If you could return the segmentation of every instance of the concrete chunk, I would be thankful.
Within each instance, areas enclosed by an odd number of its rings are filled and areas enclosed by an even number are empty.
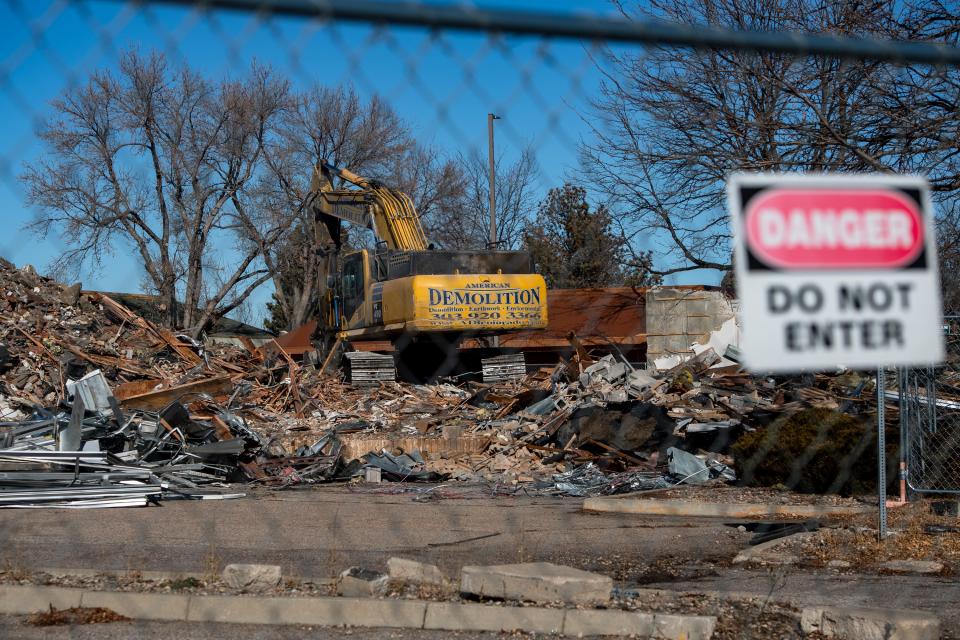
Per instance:
[[[61,292],[60,297],[61,301],[66,305],[71,306],[76,306],[79,301],[82,288],[82,283],[74,283],[73,285],[65,287]]]
[[[610,577],[544,562],[508,565],[486,566],[464,566],[461,575],[461,592],[483,597],[539,602],[559,602],[588,605],[608,604],[613,583]]]
[[[445,577],[438,567],[434,565],[422,563],[412,560],[395,557],[391,557],[387,562],[390,579],[420,584],[427,584],[443,586],[447,582]]]
[[[937,640],[940,636],[940,622],[937,617],[926,612],[909,610],[833,607],[803,609],[801,616],[801,630],[807,634],[818,633],[824,636],[842,638],[849,640]]]
[[[336,582],[337,595],[349,597],[371,597],[381,595],[386,591],[389,577],[374,571],[355,566],[342,571]]]
[[[879,565],[881,569],[888,572],[902,574],[937,574],[943,571],[944,567],[943,563],[936,561],[912,560],[892,560]]]
[[[277,565],[243,564],[230,564],[225,567],[222,574],[224,580],[230,587],[240,590],[257,591],[276,587],[281,581],[281,567]]]
[[[626,364],[616,361],[611,355],[607,355],[595,363],[585,368],[579,379],[582,386],[586,387],[604,382],[611,383],[617,382],[626,376],[630,370]]]
[[[708,640],[712,638],[717,619],[712,616],[694,616],[663,614],[654,614],[655,638],[683,638],[687,640]]]
[[[627,380],[628,391],[632,395],[642,400],[645,400],[652,396],[655,388],[659,381],[644,371],[637,370],[630,373]]]

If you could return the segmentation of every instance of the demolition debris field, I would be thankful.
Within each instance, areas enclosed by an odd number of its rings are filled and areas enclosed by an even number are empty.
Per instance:
[[[736,360],[736,349],[701,345],[691,359],[664,370],[641,370],[610,355],[595,360],[581,348],[570,360],[498,383],[468,382],[423,385],[389,382],[360,386],[293,361],[277,344],[233,346],[205,345],[156,326],[105,295],[57,283],[6,263],[0,269],[3,290],[0,365],[1,452],[5,506],[126,506],[168,499],[217,499],[239,497],[241,485],[283,487],[377,479],[381,481],[457,481],[486,483],[494,493],[587,496],[735,481],[772,485],[786,479],[784,461],[813,445],[812,475],[800,477],[802,488],[815,491],[833,482],[837,474],[836,447],[852,449],[870,438],[872,380],[853,373],[787,378],[757,378],[746,374]],[[833,489],[842,493],[867,492],[875,465],[864,452],[862,469]],[[828,437],[817,437],[823,424],[832,426]]]

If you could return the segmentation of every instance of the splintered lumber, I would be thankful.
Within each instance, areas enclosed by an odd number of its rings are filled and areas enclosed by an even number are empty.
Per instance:
[[[119,400],[122,407],[158,410],[164,408],[172,402],[188,396],[202,393],[214,396],[229,393],[233,387],[233,382],[229,376],[219,376],[172,387],[149,391],[145,390],[146,385],[152,384],[152,388],[156,388],[157,382],[153,381],[129,383],[118,387],[114,392],[115,397]]]
[[[149,372],[142,368],[137,366],[132,362],[115,356],[106,356],[88,353],[73,345],[61,340],[56,340],[57,344],[76,356],[98,367],[114,367],[127,373],[139,376],[144,376],[149,375]]]
[[[200,356],[178,340],[171,331],[164,329],[159,329],[145,319],[133,313],[123,305],[115,301],[108,296],[101,294],[97,294],[98,300],[105,308],[119,319],[139,327],[158,341],[166,344],[184,360],[189,363],[195,365],[202,362]]]
[[[336,354],[342,346],[343,342],[342,338],[338,336],[323,362],[320,368],[320,373],[325,374],[330,364],[333,360]]]
[[[258,348],[256,346],[250,338],[246,336],[239,336],[239,340],[241,344],[250,356],[258,363],[262,363],[264,359],[263,352]]]
[[[296,412],[296,417],[303,418],[303,402],[300,392],[300,382],[299,378],[300,368],[291,357],[275,339],[270,342],[278,349],[280,354],[287,363],[290,382],[289,389],[289,393],[292,395]]]

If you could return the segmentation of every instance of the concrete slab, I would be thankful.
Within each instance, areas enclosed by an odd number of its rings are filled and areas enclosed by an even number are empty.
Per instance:
[[[564,625],[564,610],[557,609],[502,607],[477,604],[437,603],[427,603],[426,616],[423,627],[427,629],[489,631],[510,631],[517,630],[540,633],[561,633]]]
[[[434,565],[403,558],[391,557],[387,562],[390,579],[420,584],[426,584],[442,586],[448,582],[439,568]]]
[[[799,561],[799,557],[783,552],[792,545],[796,545],[816,534],[812,532],[802,532],[748,547],[739,552],[732,561],[734,565],[751,562],[783,565],[788,564],[794,564]],[[780,549],[779,553],[773,549]]]
[[[938,640],[940,636],[940,620],[932,614],[920,611],[896,609],[851,608],[838,607],[804,608],[801,615],[801,628],[806,633],[819,633],[825,636],[841,638],[848,640]]]
[[[84,591],[81,600],[81,607],[100,607],[109,609],[117,613],[134,619],[147,620],[186,620],[190,596],[184,595],[116,592]]]
[[[539,602],[560,602],[587,605],[605,604],[609,602],[613,579],[607,576],[545,562],[506,565],[482,566],[463,566],[461,574],[461,592],[483,597]]]
[[[944,563],[937,561],[913,560],[892,560],[881,564],[880,569],[885,572],[901,574],[918,574],[925,575],[938,574],[944,570]]]
[[[280,565],[252,564],[227,564],[222,573],[223,580],[234,589],[256,591],[272,588],[279,584],[282,576],[282,571]]]

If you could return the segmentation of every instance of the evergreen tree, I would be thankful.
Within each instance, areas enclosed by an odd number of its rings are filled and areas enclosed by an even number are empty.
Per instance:
[[[630,257],[625,239],[615,232],[611,215],[607,207],[602,204],[591,210],[585,188],[567,183],[562,187],[551,189],[544,201],[540,203],[536,216],[527,226],[524,235],[524,243],[550,288],[583,288],[622,285],[644,286],[655,283],[650,273],[652,259],[649,252]]]

